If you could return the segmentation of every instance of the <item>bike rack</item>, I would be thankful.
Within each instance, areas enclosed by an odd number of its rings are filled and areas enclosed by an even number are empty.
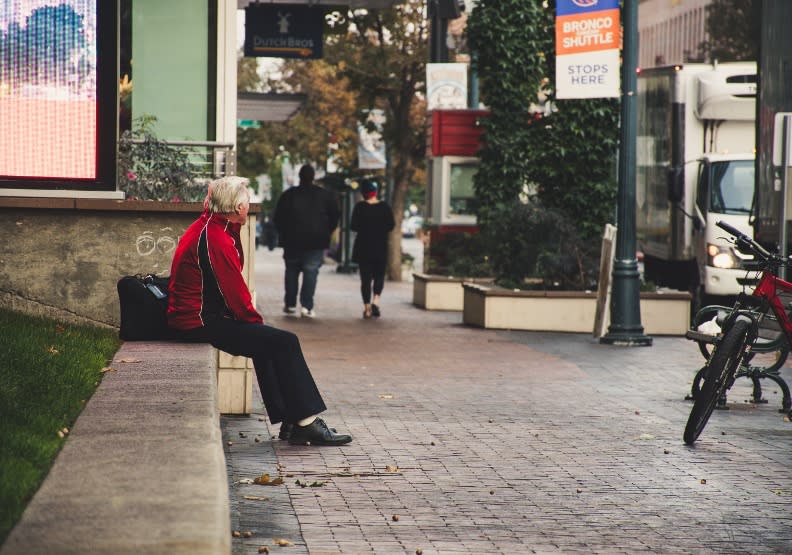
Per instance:
[[[757,341],[754,346],[753,353],[764,353],[780,351],[779,356],[771,366],[756,366],[749,364],[743,364],[736,374],[736,378],[748,378],[752,380],[753,385],[752,402],[759,404],[768,403],[763,397],[760,379],[769,379],[775,382],[780,388],[782,392],[782,407],[779,412],[784,413],[789,412],[792,407],[792,398],[789,387],[786,382],[780,375],[780,369],[785,363],[789,350],[782,338],[765,338]],[[720,337],[700,332],[691,328],[686,334],[686,338],[697,342],[716,345]],[[707,367],[706,365],[698,371],[694,377],[690,395],[686,396],[686,400],[693,400],[700,389],[700,385]],[[727,409],[725,393],[718,401],[717,409]],[[771,325],[764,329],[772,329]]]

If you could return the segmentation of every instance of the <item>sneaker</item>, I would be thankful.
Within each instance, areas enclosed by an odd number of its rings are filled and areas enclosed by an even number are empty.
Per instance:
[[[323,420],[317,417],[312,423],[306,426],[295,425],[288,440],[291,445],[328,445],[333,446],[346,444],[352,441],[352,436],[345,434],[337,434],[334,429],[329,428]]]
[[[311,309],[310,310],[302,306],[301,311],[301,316],[303,317],[310,318],[314,318],[316,315],[315,311]]]
[[[381,316],[380,310],[378,306],[379,305],[373,304],[371,306],[371,312],[373,317],[378,318]]]
[[[296,307],[292,306],[291,307],[287,306],[284,306],[283,311],[284,313],[289,314],[295,314],[296,312]]]

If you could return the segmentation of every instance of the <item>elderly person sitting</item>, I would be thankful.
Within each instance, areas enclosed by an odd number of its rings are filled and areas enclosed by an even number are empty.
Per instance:
[[[299,341],[295,334],[266,325],[253,305],[250,293],[242,275],[244,260],[239,231],[247,220],[250,196],[245,178],[226,177],[211,182],[205,204],[206,210],[185,232],[180,239],[173,258],[169,288],[168,323],[184,340],[209,342],[217,348],[228,353],[252,358],[257,378],[268,415],[273,424],[283,422],[279,436],[292,444],[341,445],[352,441],[351,435],[334,433],[317,414],[327,409],[303,356]]]

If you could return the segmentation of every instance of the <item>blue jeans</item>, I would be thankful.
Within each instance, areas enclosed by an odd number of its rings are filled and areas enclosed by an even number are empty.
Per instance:
[[[323,248],[313,250],[284,250],[285,272],[285,287],[284,304],[288,307],[295,307],[297,302],[298,288],[299,288],[300,305],[308,310],[312,310],[314,306],[314,297],[319,269],[323,263],[324,253]],[[298,287],[299,273],[303,273],[302,286]]]

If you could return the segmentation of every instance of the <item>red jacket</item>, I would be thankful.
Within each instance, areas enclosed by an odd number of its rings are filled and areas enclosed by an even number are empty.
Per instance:
[[[220,215],[204,212],[185,232],[179,241],[172,262],[169,286],[169,302],[167,317],[169,326],[179,330],[188,330],[200,327],[219,318],[230,318],[241,322],[262,323],[263,319],[253,306],[251,295],[242,275],[244,257],[239,235],[240,225],[232,223]]]

